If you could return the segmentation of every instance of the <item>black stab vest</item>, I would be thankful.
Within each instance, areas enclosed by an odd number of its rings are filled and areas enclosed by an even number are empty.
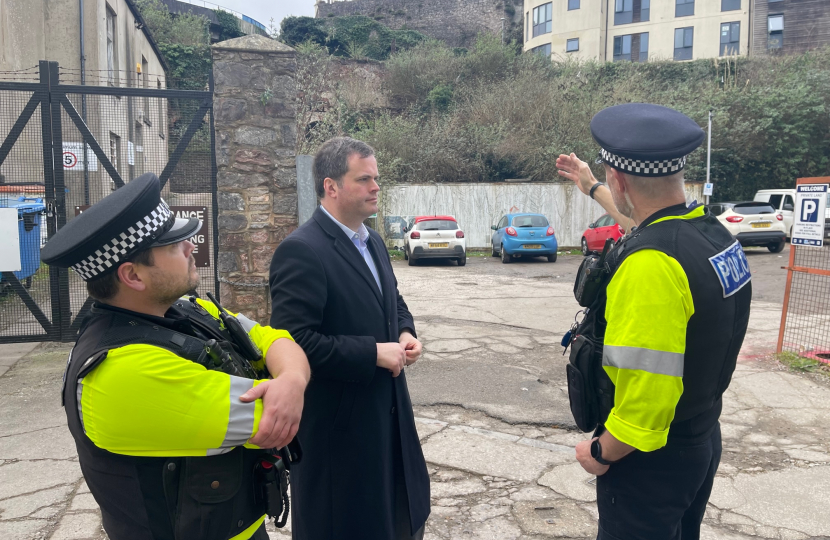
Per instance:
[[[265,503],[255,494],[254,468],[265,451],[238,447],[226,454],[207,457],[144,457],[115,454],[97,447],[85,434],[79,414],[77,395],[77,382],[106,359],[108,350],[129,344],[148,344],[164,348],[183,358],[196,362],[205,340],[158,325],[138,314],[96,306],[85,322],[67,365],[62,396],[70,432],[75,440],[82,472],[91,491],[101,509],[104,529],[112,540],[227,540],[244,531],[266,513]],[[177,317],[188,318],[201,332],[223,340],[222,349],[233,350],[229,337],[216,319],[203,309],[181,299],[171,309]]]
[[[704,216],[690,219],[672,219],[643,226],[616,244],[608,254],[609,277],[576,332],[599,344],[603,343],[607,322],[605,316],[607,287],[626,258],[643,249],[655,249],[668,255],[678,262],[687,276],[695,310],[687,325],[683,380],[684,389],[676,408],[674,418],[669,430],[668,440],[698,441],[706,439],[715,427],[722,409],[722,396],[730,382],[748,325],[751,297],[751,281],[728,297],[710,260],[736,243],[735,239],[707,210]],[[597,404],[600,424],[606,419],[613,405],[613,385],[601,366],[601,345],[596,358],[600,364],[594,372]],[[682,213],[661,211],[658,216],[684,215],[692,210],[684,209]]]

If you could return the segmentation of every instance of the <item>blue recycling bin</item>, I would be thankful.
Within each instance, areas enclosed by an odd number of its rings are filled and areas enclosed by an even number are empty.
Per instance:
[[[3,201],[2,207],[17,208],[20,246],[21,270],[13,273],[18,280],[27,286],[31,284],[31,277],[36,273],[40,266],[41,228],[42,213],[46,209],[42,198],[29,198],[21,196],[16,200]]]

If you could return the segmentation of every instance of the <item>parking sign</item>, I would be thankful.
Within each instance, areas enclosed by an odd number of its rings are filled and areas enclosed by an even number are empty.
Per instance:
[[[828,188],[828,184],[806,184],[797,186],[796,204],[791,244],[796,245],[815,247],[822,247],[823,243],[825,214]]]

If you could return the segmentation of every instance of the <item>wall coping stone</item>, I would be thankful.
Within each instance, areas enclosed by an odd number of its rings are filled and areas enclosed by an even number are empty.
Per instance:
[[[220,51],[223,50],[235,52],[251,52],[273,54],[292,56],[296,54],[296,50],[285,44],[258,34],[253,34],[220,42],[212,45],[212,49]]]

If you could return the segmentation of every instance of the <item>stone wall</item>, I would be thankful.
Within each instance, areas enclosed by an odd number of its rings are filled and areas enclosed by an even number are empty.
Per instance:
[[[366,15],[391,28],[398,29],[404,26],[445,42],[454,47],[470,47],[474,44],[477,33],[487,32],[500,35],[502,28],[501,18],[505,17],[505,33],[514,20],[521,24],[522,1],[508,0],[354,0],[342,1],[318,2],[316,16],[320,18],[349,15]]]
[[[269,264],[277,246],[298,224],[295,159],[296,123],[293,105],[295,91],[294,74],[296,69],[295,52],[290,47],[259,35],[251,35],[219,43],[213,46],[215,90],[214,103],[216,148],[218,171],[219,272],[221,284],[221,301],[228,310],[244,312],[248,317],[265,324],[270,319],[270,298],[268,286]]]

